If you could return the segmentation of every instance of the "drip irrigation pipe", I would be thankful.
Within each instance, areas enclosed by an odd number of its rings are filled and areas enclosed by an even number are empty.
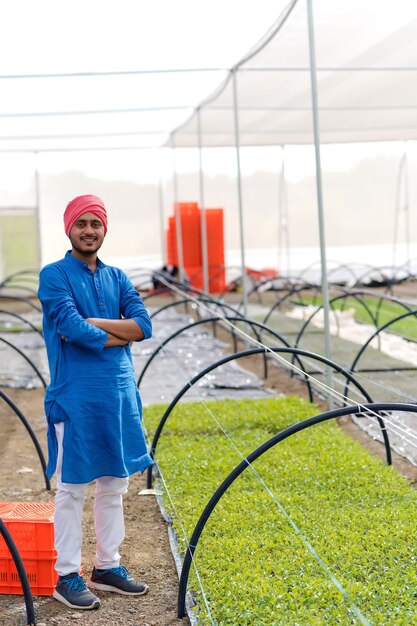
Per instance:
[[[42,309],[34,303],[32,302],[30,298],[26,298],[18,296],[14,296],[3,294],[0,293],[0,301],[3,300],[11,300],[17,302],[23,302],[36,310],[37,312],[42,313]]]
[[[29,326],[32,330],[36,332],[43,338],[43,332],[28,320],[16,313],[9,311],[5,309],[0,309],[0,313],[6,314],[16,318],[22,321]]]
[[[2,519],[0,517],[0,532],[6,544],[13,559],[22,587],[26,608],[27,624],[30,626],[36,626],[36,621],[35,610],[30,586],[25,568],[21,556],[11,535]]]
[[[11,398],[0,389],[0,398],[4,400],[15,413],[19,418],[25,427],[31,438],[33,442],[38,455],[40,461],[45,482],[46,490],[51,491],[51,486],[50,481],[46,473],[46,463],[44,455],[42,449],[36,436],[28,420],[20,410],[16,404],[11,400]]]
[[[393,324],[405,318],[412,316],[417,316],[417,310],[409,311],[394,318],[383,325],[376,330],[367,340],[361,347],[354,359],[350,368],[353,373],[359,360],[367,348],[374,338],[378,337],[380,333]],[[347,380],[345,390],[346,394],[348,389],[349,384]],[[390,370],[384,370],[387,371],[392,371]]]
[[[39,378],[44,388],[46,389],[47,385],[42,375],[38,369],[35,365],[23,351],[18,348],[13,344],[2,337],[0,337],[0,341],[7,344],[10,347],[20,354],[27,362],[32,368],[35,372]]]

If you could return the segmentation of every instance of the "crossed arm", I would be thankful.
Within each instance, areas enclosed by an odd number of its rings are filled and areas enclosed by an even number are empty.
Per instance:
[[[85,321],[107,332],[108,335],[105,347],[126,346],[129,342],[144,339],[144,333],[136,321],[132,319],[117,319],[95,318],[86,318]]]

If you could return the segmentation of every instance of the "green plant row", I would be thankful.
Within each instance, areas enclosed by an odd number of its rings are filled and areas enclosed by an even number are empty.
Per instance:
[[[331,308],[335,310],[341,310],[354,309],[354,317],[357,322],[374,325],[376,320],[379,327],[385,324],[395,318],[408,312],[406,308],[397,303],[388,301],[381,301],[376,297],[364,297],[360,300],[367,306],[363,306],[358,299],[352,298],[341,299],[331,303]],[[411,339],[417,339],[417,318],[413,316],[409,316],[391,325],[387,330],[397,333]],[[303,295],[293,303],[305,305],[312,304],[318,307],[322,305],[323,299],[317,296],[307,296]],[[370,314],[369,310],[375,318],[373,319]]]
[[[218,625],[344,625],[361,623],[352,607],[356,607],[372,625],[417,625],[417,494],[405,479],[342,432],[333,421],[310,428],[278,444],[262,456],[235,481],[212,513],[195,552],[195,561],[212,617]],[[180,550],[184,551],[197,521],[211,495],[242,458],[283,428],[319,412],[315,406],[299,398],[288,397],[264,400],[220,401],[179,404],[169,418],[157,447],[157,460],[173,502],[164,495],[164,505],[172,516]],[[189,585],[197,597],[199,624],[211,623],[195,574],[191,573]],[[155,429],[165,407],[152,405],[144,410],[144,422],[150,436]],[[307,541],[346,592],[344,596],[308,548]],[[294,530],[287,515],[299,530]]]

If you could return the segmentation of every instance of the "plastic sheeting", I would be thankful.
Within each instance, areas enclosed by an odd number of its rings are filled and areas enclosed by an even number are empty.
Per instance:
[[[417,139],[417,96],[415,85],[417,66],[417,21],[414,1],[400,0],[395,3],[382,3],[378,0],[319,0],[313,3],[321,143],[334,143]],[[307,0],[297,0],[289,3],[275,27],[276,34],[255,54],[236,66],[239,145],[276,145],[313,143],[307,8]],[[235,146],[233,81],[230,76],[199,108],[202,146]],[[196,112],[187,122],[173,133],[176,147],[199,146],[198,121]]]
[[[57,43],[51,44],[53,51],[53,74],[3,74],[0,119],[1,151],[34,151],[154,147],[172,144],[173,136],[177,147],[198,146],[197,117],[193,110],[201,110],[201,146],[235,146],[234,103],[230,66],[194,69],[193,49],[189,49],[189,66],[192,72],[170,66],[170,71],[165,73],[152,66],[155,50],[149,50],[148,67],[144,68],[144,55],[135,56],[135,45],[127,38],[124,46],[112,47],[112,61],[103,67],[98,61],[100,37],[96,43],[89,39],[90,53],[84,56],[82,71],[69,72]],[[321,138],[321,143],[417,139],[417,108],[415,84],[417,51],[417,23],[414,0],[383,3],[378,0],[312,0],[314,22]],[[280,17],[258,45],[237,64],[237,99],[240,145],[276,145],[313,143],[307,15],[307,0],[277,0],[276,10]],[[30,67],[36,67],[38,50],[33,46]],[[121,16],[128,23],[129,13],[113,16],[116,27]],[[239,13],[237,11],[235,29],[230,32],[231,40],[239,27]],[[43,34],[38,24],[39,38],[50,36],[50,32]],[[187,15],[179,16],[179,20],[187,20]]]

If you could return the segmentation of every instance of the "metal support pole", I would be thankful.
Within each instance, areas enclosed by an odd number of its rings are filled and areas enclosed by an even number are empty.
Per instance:
[[[320,247],[321,269],[321,278],[323,301],[325,346],[325,355],[327,359],[331,360],[332,356],[332,347],[330,331],[329,300],[329,294],[327,277],[326,247],[323,203],[322,182],[322,176],[320,152],[320,138],[318,108],[317,79],[316,68],[313,13],[312,4],[312,0],[307,0],[308,30],[310,65],[311,90],[315,154],[316,168],[316,180],[318,212]],[[327,367],[326,372],[326,379],[329,389],[333,389],[333,379],[331,367]],[[328,400],[329,408],[331,408],[331,396],[329,391]]]
[[[395,215],[393,235],[393,257],[392,264],[394,273],[396,268],[396,249],[398,242],[399,226],[401,211],[404,211],[405,252],[406,261],[404,265],[410,272],[410,222],[409,199],[409,186],[408,157],[405,149],[400,162],[397,179],[396,198]]]
[[[161,169],[160,159],[159,158],[158,179],[158,201],[159,207],[160,225],[161,247],[161,253],[162,265],[166,265],[167,260],[166,255],[165,231],[164,228],[164,206],[163,189]]]
[[[239,226],[241,253],[242,288],[243,294],[243,313],[245,318],[248,318],[247,287],[246,267],[245,258],[245,246],[244,239],[243,216],[242,186],[240,160],[240,140],[239,129],[238,108],[237,83],[236,70],[232,71],[233,94],[234,116],[235,143],[236,151],[237,175],[238,206],[239,216]]]
[[[175,137],[173,134],[172,139],[173,172],[174,201],[174,206],[176,225],[176,232],[177,252],[179,272],[179,278],[182,282],[184,279],[184,266],[183,255],[182,232],[181,217],[179,208],[178,189],[178,184],[176,163],[175,152]]]
[[[286,253],[286,275],[289,276],[290,272],[290,252],[289,231],[288,208],[287,190],[286,186],[285,169],[285,153],[284,146],[281,146],[282,157],[281,166],[279,186],[278,209],[278,273],[280,273],[280,268],[284,267],[284,249]]]
[[[411,269],[410,242],[410,214],[409,191],[409,164],[407,152],[405,150],[404,155],[405,164],[404,181],[404,200],[405,222],[405,228],[406,250],[406,267],[409,273]]]
[[[206,215],[205,208],[204,187],[203,163],[202,154],[202,142],[201,119],[201,111],[200,107],[197,111],[198,146],[199,158],[199,176],[200,198],[201,222],[201,232],[202,254],[203,278],[204,291],[209,294],[209,278],[208,255],[207,230],[206,225]]]
[[[43,256],[42,255],[42,247],[41,228],[40,205],[40,177],[38,163],[38,153],[34,151],[35,169],[35,215],[36,225],[37,247],[37,266],[39,270],[41,269]]]

